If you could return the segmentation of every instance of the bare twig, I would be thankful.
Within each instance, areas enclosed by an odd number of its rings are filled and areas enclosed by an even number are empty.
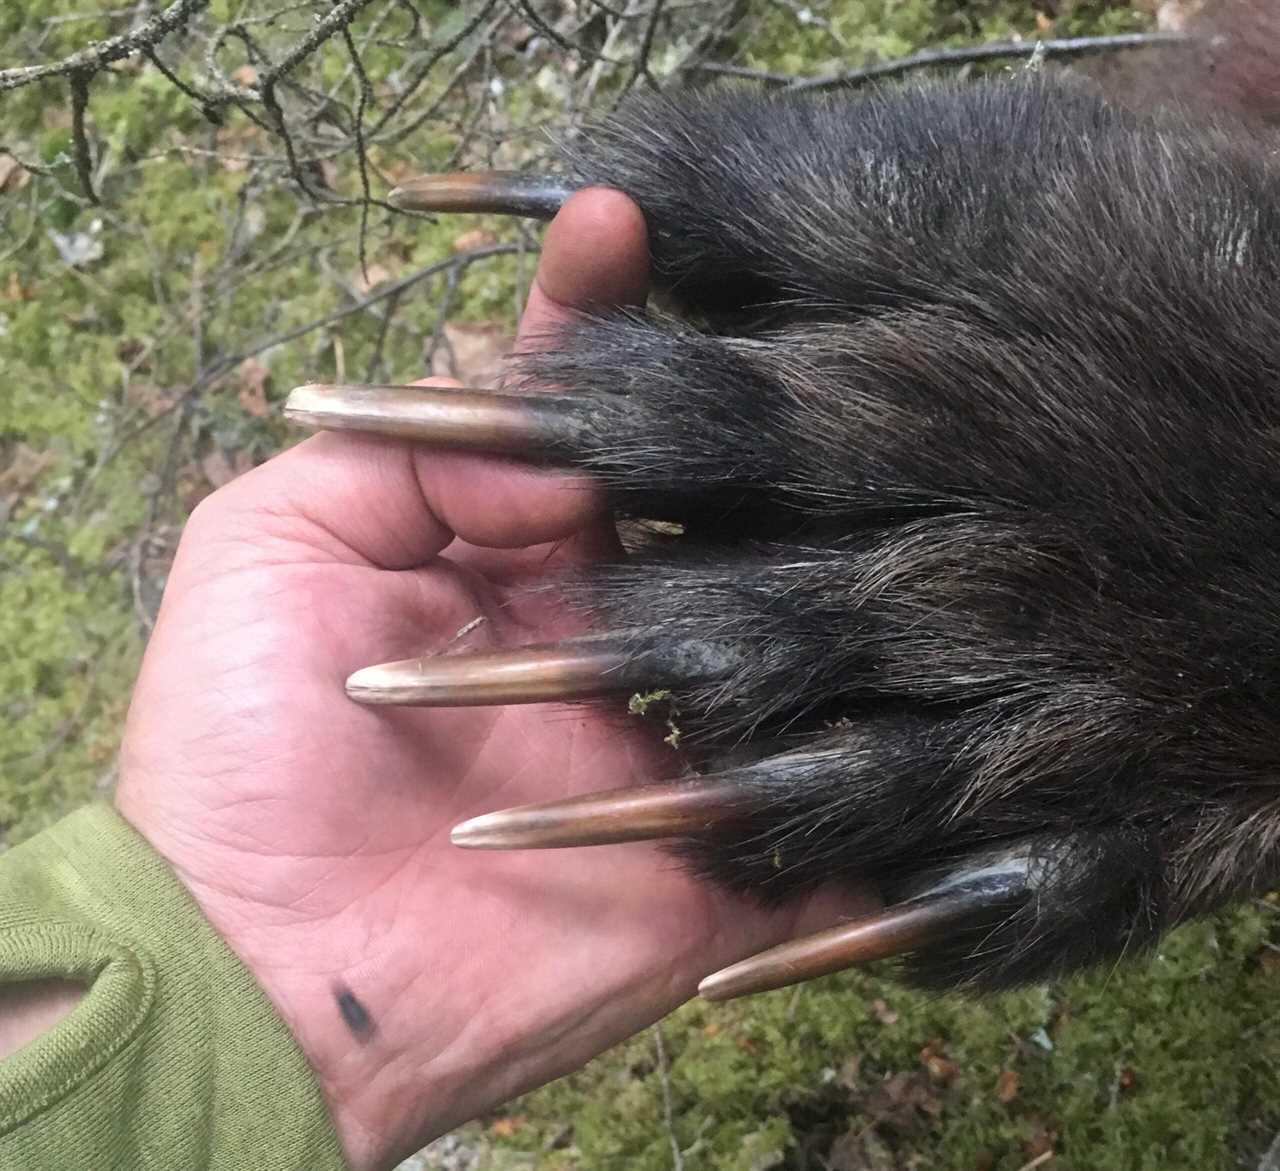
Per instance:
[[[378,382],[385,358],[385,352],[393,321],[400,304],[401,294],[397,293],[387,301],[379,322],[379,328],[371,356],[366,368],[365,381],[371,383]]]
[[[498,5],[498,0],[487,0],[465,24],[446,42],[436,47],[415,70],[413,75],[379,120],[370,130],[370,139],[379,136],[423,83],[436,65],[475,32],[484,22]]]
[[[1017,1171],[1034,1171],[1055,1157],[1056,1152],[1051,1149],[1043,1152],[1039,1155],[1022,1165]]]
[[[92,204],[98,203],[93,181],[92,153],[87,134],[85,122],[89,93],[89,85],[93,72],[89,68],[71,72],[68,76],[71,96],[72,132],[76,170],[85,197]]]
[[[317,21],[312,31],[299,40],[295,46],[260,79],[260,86],[263,90],[274,85],[328,40],[349,26],[359,12],[370,4],[373,0],[343,0],[337,4],[321,19]]]
[[[691,71],[743,78],[798,91],[853,87],[931,67],[952,67],[995,60],[1028,58],[1038,54],[1045,57],[1070,58],[1094,54],[1138,49],[1185,46],[1192,40],[1182,33],[1156,32],[1057,39],[995,42],[982,45],[935,48],[872,65],[808,77],[707,62],[691,62],[686,68]]]
[[[359,82],[359,97],[353,129],[362,195],[361,216],[358,237],[358,252],[362,276],[368,281],[367,244],[369,210],[372,197],[370,184],[367,151],[365,147],[364,124],[366,111],[373,99],[372,86],[349,28],[344,26],[342,33],[351,63]]]
[[[141,51],[148,61],[154,67],[176,88],[190,99],[200,106],[206,119],[215,125],[221,125],[223,118],[221,110],[207,100],[206,96],[189,85],[164,63],[153,46],[146,46]]]
[[[516,253],[523,245],[508,243],[500,243],[470,250],[429,265],[385,286],[354,303],[315,318],[304,324],[254,343],[229,358],[223,359],[210,374],[208,381],[220,378],[248,358],[255,357],[276,346],[285,344],[365,310],[390,298],[399,296],[409,289],[434,276],[446,271],[463,269],[477,262],[491,257]]]
[[[659,20],[663,12],[664,0],[653,0],[652,5],[641,42],[637,53],[632,73],[623,90],[630,90],[641,77],[656,88],[657,84],[649,68],[649,59],[652,51]]]
[[[674,1122],[668,1063],[661,1025],[656,1023],[651,1028],[655,1047],[662,1099],[664,1123],[672,1154],[672,1171],[684,1171],[684,1157],[674,1131]]]
[[[0,70],[0,92],[18,88],[53,76],[69,76],[83,72],[95,73],[118,61],[155,46],[172,32],[183,27],[194,14],[208,6],[209,0],[178,0],[131,32],[97,42],[60,61],[38,66],[25,66]]]

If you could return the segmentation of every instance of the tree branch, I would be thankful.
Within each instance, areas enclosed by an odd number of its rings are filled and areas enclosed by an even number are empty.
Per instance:
[[[259,88],[263,90],[273,85],[333,36],[346,29],[362,9],[368,6],[374,0],[342,0],[332,10],[316,23],[314,28],[304,37],[278,62],[269,68],[261,80]]]
[[[1009,58],[1029,58],[1035,55],[1064,58],[1135,49],[1186,46],[1193,39],[1182,33],[1156,32],[1058,39],[996,42],[982,45],[927,49],[911,55],[867,66],[807,77],[713,63],[692,63],[686,68],[697,72],[744,78],[796,92],[836,88],[849,88],[931,67],[951,67]]]
[[[97,42],[58,62],[0,70],[0,92],[18,88],[49,77],[94,74],[114,62],[155,46],[170,33],[184,26],[191,16],[208,6],[210,0],[176,0],[170,6],[131,32]]]
[[[86,131],[85,118],[88,105],[89,85],[94,71],[88,67],[71,72],[68,76],[71,94],[72,134],[76,171],[84,194],[89,203],[97,205],[98,201],[93,182],[92,154]]]

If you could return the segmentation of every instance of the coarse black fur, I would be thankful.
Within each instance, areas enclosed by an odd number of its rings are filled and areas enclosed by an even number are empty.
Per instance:
[[[852,96],[793,96],[735,89],[632,100],[568,152],[577,181],[619,187],[637,199],[649,224],[655,274],[686,317],[619,310],[571,323],[552,347],[523,357],[524,377],[592,400],[591,425],[574,460],[600,474],[626,512],[683,524],[684,536],[592,572],[578,586],[600,629],[627,629],[639,650],[692,634],[729,649],[738,665],[727,679],[674,690],[675,721],[722,773],[761,795],[761,812],[679,848],[702,875],[772,900],[832,879],[878,885],[893,900],[1008,849],[1031,858],[1032,894],[912,961],[921,982],[994,988],[1138,951],[1175,923],[1270,886],[1280,875],[1280,162],[1269,142],[1237,125],[1109,105],[1086,82],[1026,71],[1008,80],[907,86]]]

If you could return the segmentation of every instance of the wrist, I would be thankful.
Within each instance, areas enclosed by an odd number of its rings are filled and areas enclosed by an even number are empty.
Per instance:
[[[152,845],[167,859],[210,925],[251,976],[274,1009],[310,1068],[350,1171],[385,1171],[445,1131],[473,1116],[440,1113],[453,1091],[443,1078],[433,1080],[423,1069],[432,1064],[431,1055],[400,1044],[400,1038],[421,1033],[420,1017],[433,1011],[429,1003],[416,1005],[416,1017],[405,1002],[421,990],[413,989],[397,998],[391,964],[374,962],[351,969],[334,953],[333,938],[350,934],[340,921],[313,919],[284,909],[247,905],[245,899],[204,874],[201,866],[183,867],[153,838]]]
[[[377,1171],[394,1166],[396,1160],[387,1155],[386,1137],[368,1103],[377,1099],[369,1090],[382,1083],[383,1054],[379,1046],[358,1043],[349,1030],[344,1038],[331,1022],[342,1018],[330,986],[336,986],[332,954],[327,951],[332,925],[297,914],[296,909],[256,903],[248,891],[226,877],[242,872],[234,857],[221,857],[219,849],[191,849],[189,840],[168,828],[180,821],[170,821],[153,800],[144,806],[135,801],[130,771],[122,769],[122,781],[115,795],[120,814],[166,863],[169,871],[199,909],[205,922],[256,985],[305,1061],[342,1152],[344,1166],[353,1171]]]
[[[437,1137],[515,1097],[577,1069],[602,1049],[656,1020],[692,994],[705,967],[678,949],[660,971],[647,970],[609,988],[583,987],[579,996],[554,997],[547,988],[565,984],[563,958],[553,953],[532,958],[518,979],[508,971],[501,978],[475,965],[467,948],[426,958],[393,945],[379,946],[379,926],[368,925],[362,957],[354,965],[339,962],[326,942],[353,934],[341,916],[334,920],[220,932],[254,975],[311,1066],[351,1171],[387,1171]],[[205,905],[214,926],[228,917]],[[405,932],[398,926],[386,933],[393,940]]]
[[[391,955],[337,975],[305,962],[295,967],[255,966],[252,944],[242,954],[310,1064],[351,1171],[387,1171],[431,1141],[501,1103],[578,1067],[590,1054],[574,1055],[554,1068],[556,1045],[523,1029],[518,1037],[489,1004],[477,1003],[471,1015],[458,1014],[457,985],[441,973],[399,971]]]
[[[54,979],[0,984],[0,1061],[8,1058],[29,1043],[53,1028],[68,1015],[85,994],[85,988],[76,982]]]

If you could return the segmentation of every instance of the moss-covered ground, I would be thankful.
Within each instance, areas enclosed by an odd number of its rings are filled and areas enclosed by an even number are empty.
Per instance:
[[[0,248],[0,829],[13,842],[112,785],[114,753],[155,587],[184,512],[225,477],[288,441],[272,406],[294,382],[337,374],[415,376],[447,290],[445,276],[416,285],[384,330],[376,314],[351,315],[285,344],[261,344],[351,303],[361,289],[357,209],[312,207],[227,154],[254,154],[255,130],[239,118],[215,130],[153,69],[124,66],[95,82],[91,112],[102,208],[78,198],[65,93],[51,86],[0,95],[0,140],[49,172],[37,180],[10,171],[0,183],[5,232]],[[975,1170],[1251,1167],[1280,1125],[1280,972],[1275,909],[1262,903],[1176,933],[1150,961],[980,1003],[908,993],[884,973],[852,974],[726,1006],[694,1004],[583,1070],[474,1124],[426,1156],[429,1164],[485,1167],[862,1171],[906,1167]],[[903,53],[927,43],[1145,28],[1150,16],[1122,5],[944,0],[834,0],[829,4],[750,3],[736,36],[739,63],[797,73]],[[447,255],[471,223],[410,221],[374,214],[366,251],[375,284]],[[448,302],[452,316],[508,324],[530,261],[515,256],[469,267]],[[51,57],[108,30],[104,21],[65,21],[33,40],[30,5],[0,10],[0,38],[17,61],[25,51]],[[442,161],[454,144],[426,130],[385,148],[376,161],[385,175]],[[516,128],[555,90],[507,89],[505,115]],[[77,266],[61,259],[53,232],[102,254]],[[445,26],[458,15],[448,4],[420,3],[427,20]],[[40,17],[83,12],[82,4],[52,0]],[[519,238],[511,224],[491,224],[500,241]],[[354,176],[336,174],[335,190],[353,193]]]

